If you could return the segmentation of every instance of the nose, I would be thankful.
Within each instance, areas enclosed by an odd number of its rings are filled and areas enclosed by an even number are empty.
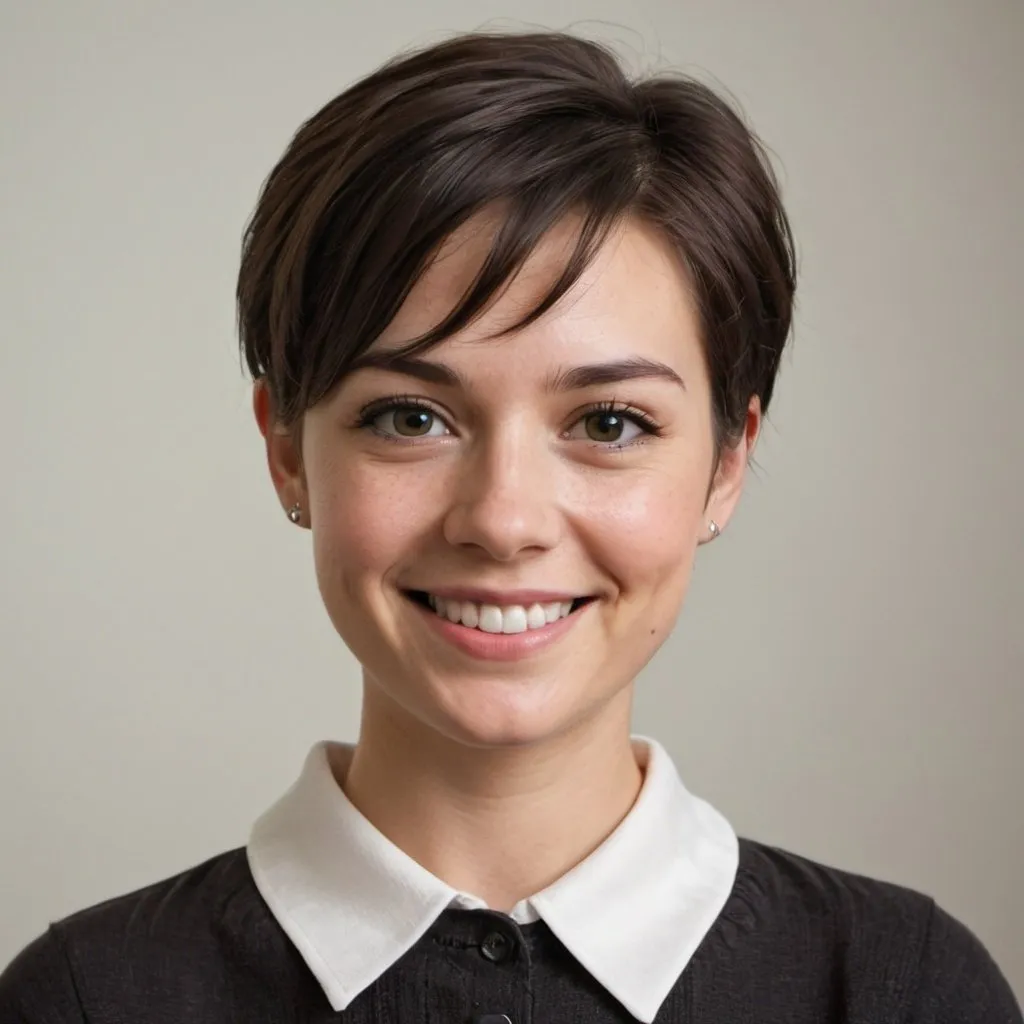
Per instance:
[[[531,432],[523,429],[506,429],[502,436],[478,441],[462,461],[450,497],[450,504],[444,519],[444,536],[449,543],[460,548],[474,548],[496,561],[509,562],[527,553],[548,550],[557,544],[562,529],[558,503],[555,458],[542,439],[530,436]]]

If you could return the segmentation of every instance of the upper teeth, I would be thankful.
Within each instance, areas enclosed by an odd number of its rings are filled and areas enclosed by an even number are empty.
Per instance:
[[[540,628],[568,615],[572,608],[572,601],[556,602],[543,604],[500,606],[442,598],[431,594],[428,598],[430,605],[438,615],[471,628],[478,628],[484,632],[512,634]]]

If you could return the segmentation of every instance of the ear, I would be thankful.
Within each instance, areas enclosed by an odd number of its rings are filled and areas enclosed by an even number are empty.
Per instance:
[[[303,511],[303,525],[308,524],[308,512],[307,489],[300,447],[294,432],[287,429],[278,422],[269,388],[264,377],[254,383],[253,398],[253,409],[256,421],[265,443],[269,471],[281,504],[286,511],[296,504],[300,505]]]
[[[712,482],[705,508],[705,530],[699,543],[706,543],[716,537],[707,526],[713,520],[722,532],[730,520],[738,503],[745,481],[749,462],[759,437],[763,421],[760,398],[756,395],[751,398],[747,412],[742,436],[734,446],[723,449]]]

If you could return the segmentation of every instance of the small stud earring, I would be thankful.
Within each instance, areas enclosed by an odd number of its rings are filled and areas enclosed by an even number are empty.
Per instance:
[[[709,531],[711,535],[711,539],[715,539],[720,533],[720,528],[714,520],[709,520]]]
[[[287,514],[291,522],[295,524],[299,524],[301,519],[301,507],[299,504],[295,504],[288,510]]]

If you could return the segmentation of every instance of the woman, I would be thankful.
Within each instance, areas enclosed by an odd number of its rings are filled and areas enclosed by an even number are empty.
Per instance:
[[[266,183],[246,236],[238,289],[241,337],[272,480],[290,521],[311,533],[318,584],[331,621],[364,667],[364,703],[358,743],[318,743],[293,788],[256,823],[248,846],[59,922],[24,950],[0,979],[0,1020],[39,1022],[529,1022],[1020,1022],[1021,1014],[999,970],[970,932],[919,893],[841,872],[737,836],[721,814],[685,789],[663,747],[629,731],[633,680],[674,626],[698,548],[721,534],[736,507],[789,330],[795,281],[791,233],[759,144],[725,103],[699,84],[676,76],[630,83],[605,49],[562,34],[463,36],[391,63],[337,97],[302,127]]]

